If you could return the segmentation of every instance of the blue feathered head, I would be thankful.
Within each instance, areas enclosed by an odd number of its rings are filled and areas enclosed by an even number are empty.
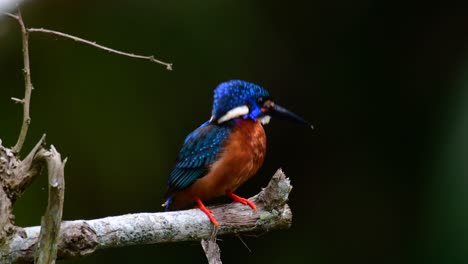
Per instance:
[[[305,120],[295,114],[273,102],[268,91],[259,85],[240,80],[232,80],[220,84],[214,91],[214,99],[211,122],[215,122],[221,124],[227,121],[239,118],[256,120],[259,119],[264,125],[269,122],[270,116],[274,116],[296,122],[311,127]]]
[[[261,115],[261,106],[258,104],[270,97],[269,92],[261,86],[241,80],[232,80],[220,84],[214,91],[214,100],[212,112],[213,117],[216,121],[221,118],[234,109],[239,109],[240,113],[242,113],[240,107],[246,107],[244,109],[249,112],[244,114],[248,117],[255,119]]]

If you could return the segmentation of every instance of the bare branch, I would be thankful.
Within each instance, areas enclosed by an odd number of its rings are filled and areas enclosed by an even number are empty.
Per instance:
[[[16,103],[24,104],[22,103],[24,103],[24,99],[14,98],[16,97],[11,97],[11,101],[12,100]]]
[[[53,145],[49,151],[42,150],[39,155],[44,156],[48,166],[48,184],[49,182],[48,205],[46,211],[42,219],[41,229],[39,238],[38,246],[35,257],[35,263],[42,264],[54,263],[57,256],[58,240],[62,217],[63,212],[64,194],[65,185],[64,180],[64,167],[66,163],[66,158],[62,163],[61,155],[57,151]]]
[[[64,221],[61,226],[58,253],[58,258],[68,258],[88,255],[99,249],[148,244],[187,241],[198,241],[212,237],[213,226],[204,213],[197,209],[159,213],[144,213],[124,215],[91,220]],[[234,203],[210,207],[220,224],[218,235],[246,233],[255,234],[262,234],[275,229],[289,228],[292,221],[292,214],[286,202],[291,188],[289,181],[280,169],[273,177],[268,186],[257,195],[251,198],[257,205],[258,213],[254,213],[249,207],[238,203]],[[31,262],[37,245],[40,226],[24,228],[26,235],[14,235],[8,248],[0,248],[0,263],[23,262]],[[281,196],[284,199],[276,199]]]
[[[3,12],[3,14],[10,17],[11,18],[16,19],[14,20],[19,20],[19,17],[16,15],[12,14],[8,12]]]
[[[28,130],[31,121],[30,114],[30,107],[31,93],[33,88],[31,80],[31,76],[29,54],[29,45],[28,43],[29,39],[29,35],[23,20],[21,14],[20,10],[18,8],[18,16],[16,16],[9,14],[9,16],[17,20],[20,26],[22,35],[23,57],[24,72],[25,88],[25,95],[23,101],[23,120],[21,130],[17,142],[13,148],[12,147],[13,152],[18,153],[20,152],[24,143]]]
[[[166,70],[172,70],[172,63],[168,63],[155,59],[153,55],[147,56],[140,55],[124,52],[107,47],[88,40],[64,33],[52,30],[41,28],[29,28],[27,32],[39,32],[58,36],[69,39],[95,47],[112,53],[133,58],[148,60],[152,62],[160,64],[166,66]]]
[[[222,262],[220,256],[221,252],[219,247],[215,239],[211,239],[207,240],[202,240],[201,243],[203,249],[207,258],[209,264],[221,264]]]
[[[40,151],[44,147],[46,135],[44,134],[35,146],[25,158],[21,161],[16,161],[16,165],[12,175],[14,177],[4,177],[5,184],[8,188],[9,192],[9,196],[13,202],[18,198],[40,173],[43,167],[44,157],[40,155],[38,155]]]
[[[0,247],[9,242],[12,236],[17,235],[23,235],[24,233],[21,228],[15,226],[13,221],[14,217],[12,213],[13,209],[13,205],[17,198],[22,194],[25,189],[41,171],[44,162],[44,158],[37,155],[42,148],[45,138],[45,134],[23,161],[20,161],[15,153],[10,149],[3,147],[0,139]]]

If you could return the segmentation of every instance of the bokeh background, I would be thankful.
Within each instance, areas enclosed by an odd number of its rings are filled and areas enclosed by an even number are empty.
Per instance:
[[[38,33],[31,36],[30,45],[33,84],[32,121],[23,155],[46,133],[48,142],[54,144],[67,157],[64,220],[89,219],[129,213],[159,211],[166,180],[185,135],[210,117],[212,91],[220,82],[231,79],[243,79],[265,86],[279,103],[309,119],[317,128],[312,131],[276,119],[267,127],[268,153],[265,164],[256,177],[238,191],[248,197],[258,191],[281,166],[295,185],[289,201],[295,218],[291,230],[273,232],[260,237],[243,237],[252,253],[235,237],[224,237],[220,244],[224,263],[468,263],[468,19],[466,8],[438,5],[431,8],[410,2],[400,6],[391,1],[141,1],[79,1],[31,0],[23,6],[24,19],[29,27],[44,27],[76,35],[118,49],[156,57],[175,64],[172,72],[157,64],[114,55],[72,41]],[[14,146],[20,129],[22,108],[9,99],[23,95],[21,39],[18,26],[10,19],[0,16],[0,136],[5,146]],[[61,263],[206,263],[199,242],[140,246],[102,251],[85,258],[65,261]],[[47,201],[46,175],[35,181],[15,206],[16,222],[22,226],[38,225]]]

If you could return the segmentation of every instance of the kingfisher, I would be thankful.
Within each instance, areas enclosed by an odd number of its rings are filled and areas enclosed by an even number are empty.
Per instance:
[[[266,154],[266,137],[263,126],[269,123],[271,116],[293,121],[312,128],[312,126],[301,117],[275,103],[267,90],[260,86],[252,83],[240,80],[232,80],[220,84],[214,91],[214,99],[211,118],[187,136],[179,153],[174,166],[168,178],[168,188],[164,197],[165,201],[163,205],[167,211],[181,209],[195,204],[198,208],[206,214],[214,226],[218,227],[218,223],[210,210],[205,207],[203,201],[219,196],[226,195],[235,201],[250,206],[256,213],[256,205],[251,201],[233,193],[240,186],[255,174],[262,165]]]

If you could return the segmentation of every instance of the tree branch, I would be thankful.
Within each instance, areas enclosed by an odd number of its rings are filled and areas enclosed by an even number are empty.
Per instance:
[[[7,12],[3,12],[3,14],[18,21],[21,27],[23,33],[23,27],[27,33],[37,32],[49,34],[69,39],[85,44],[116,54],[128,57],[139,59],[147,60],[156,63],[160,64],[166,67],[167,70],[172,70],[172,63],[168,63],[157,59],[152,55],[146,56],[130,53],[125,52],[110,48],[82,38],[61,32],[43,28],[25,28],[24,24],[18,9],[18,16]],[[21,99],[14,101],[21,102]],[[24,41],[23,46],[24,48]]]
[[[18,16],[12,14],[8,12],[3,12],[3,14],[7,16],[16,20],[20,19],[18,17]]]
[[[48,206],[42,220],[40,235],[38,241],[38,246],[35,257],[35,263],[42,264],[54,263],[57,256],[58,240],[62,217],[63,210],[65,181],[64,180],[64,169],[67,159],[62,161],[60,153],[52,145],[50,151],[46,151],[42,149],[39,155],[44,157],[48,166],[48,182],[49,186],[48,201]]]
[[[11,234],[13,231],[14,227],[12,223],[11,224],[12,210],[12,206],[11,202],[3,188],[0,188],[0,245],[2,245],[5,241]]]
[[[213,226],[204,213],[197,209],[159,213],[144,213],[124,215],[91,220],[64,221],[61,226],[58,253],[58,258],[68,258],[88,255],[100,249],[147,244],[200,240],[212,237]],[[218,235],[246,233],[253,234],[262,234],[272,230],[289,228],[292,221],[292,214],[286,202],[292,187],[282,171],[278,170],[272,178],[268,186],[255,196],[250,199],[257,204],[258,213],[254,213],[248,206],[234,203],[210,207],[220,224]],[[24,228],[25,236],[15,235],[7,248],[0,252],[0,263],[23,262],[31,262],[37,245],[40,226]]]
[[[25,88],[25,92],[24,99],[22,99],[23,109],[23,120],[21,130],[16,144],[12,149],[14,153],[19,153],[21,150],[25,140],[31,120],[29,112],[30,112],[30,106],[31,94],[33,87],[31,80],[31,76],[29,54],[29,45],[28,43],[29,39],[29,35],[22,18],[20,10],[18,8],[18,15],[14,16],[10,14],[10,18],[11,17],[17,20],[20,26],[22,34],[23,57]]]
[[[15,178],[17,169],[20,163],[14,154],[10,149],[3,147],[0,139],[0,247],[7,241],[10,236],[14,234],[15,228],[13,222],[12,205],[13,205],[10,192],[11,189],[8,183]]]
[[[25,158],[21,161],[19,161],[17,166],[15,166],[14,177],[8,178],[4,177],[9,190],[9,195],[12,201],[17,201],[16,200],[25,190],[41,172],[43,165],[44,158],[38,154],[40,150],[44,147],[46,135],[44,134],[35,146]]]
[[[220,257],[221,253],[220,254],[220,249],[215,239],[210,239],[208,240],[202,240],[201,243],[203,249],[207,258],[209,264],[221,264],[222,262]]]
[[[96,48],[100,49],[116,54],[133,58],[148,60],[152,62],[160,64],[166,66],[166,70],[172,70],[172,63],[167,63],[160,60],[155,59],[153,55],[148,56],[138,55],[117,50],[98,44],[97,43],[64,33],[52,30],[41,28],[29,28],[27,32],[39,32],[58,36],[69,39],[92,46]]]

